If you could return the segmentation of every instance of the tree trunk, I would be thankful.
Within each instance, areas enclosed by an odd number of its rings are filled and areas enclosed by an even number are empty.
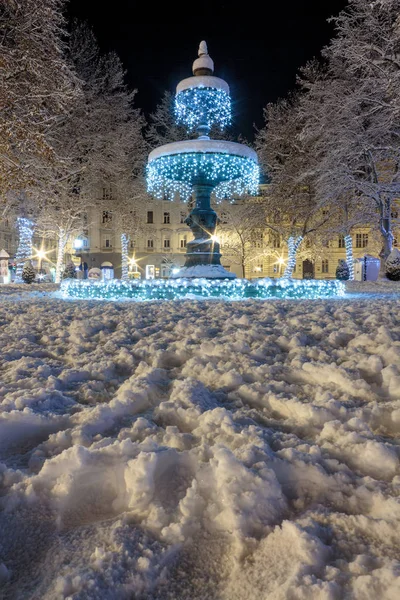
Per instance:
[[[246,275],[245,270],[245,262],[243,259],[241,262],[242,274],[242,278],[245,278]]]
[[[17,220],[17,227],[19,235],[19,242],[16,254],[16,261],[17,265],[16,272],[16,282],[22,282],[22,272],[25,262],[32,257],[32,242],[34,225],[33,222],[25,218],[19,217]]]
[[[349,270],[349,280],[354,280],[354,264],[353,247],[352,236],[347,234],[344,238],[345,242],[346,256],[346,262],[348,266]]]
[[[381,212],[380,219],[380,228],[382,239],[383,244],[382,249],[380,253],[381,263],[381,270],[384,269],[384,264],[387,258],[392,251],[393,247],[393,241],[394,237],[392,232],[391,223],[391,198],[387,198],[380,203],[380,208]]]
[[[296,265],[296,261],[297,253],[303,239],[303,236],[299,236],[295,238],[295,237],[291,236],[288,240],[288,258],[286,267],[283,275],[283,279],[288,279],[292,277],[294,269]]]
[[[58,248],[56,266],[55,283],[60,283],[62,274],[62,268],[64,260],[65,248],[67,243],[68,237],[64,229],[59,229],[59,235]]]
[[[130,238],[128,234],[122,233],[121,236],[121,271],[122,269],[121,278],[123,280],[127,280],[129,276],[128,275],[128,246]]]

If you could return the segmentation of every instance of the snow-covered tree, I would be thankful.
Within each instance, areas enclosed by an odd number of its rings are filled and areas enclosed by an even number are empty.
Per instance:
[[[77,277],[75,264],[71,262],[68,262],[65,267],[62,274],[62,278],[64,279],[71,278],[75,278]]]
[[[246,271],[253,265],[257,264],[264,257],[271,254],[271,247],[268,243],[265,233],[266,228],[265,223],[265,216],[264,205],[254,198],[245,198],[232,203],[226,201],[222,203],[217,208],[220,224],[216,233],[219,238],[224,255],[229,257],[233,262],[241,266],[242,277],[246,277]]]
[[[29,260],[25,262],[22,272],[22,279],[24,283],[30,284],[35,280],[36,274],[34,269],[30,260]]]
[[[344,259],[340,259],[338,265],[336,269],[336,278],[340,280],[349,280],[350,278],[350,272],[349,267],[347,263]]]
[[[0,105],[1,109],[0,130],[0,196],[2,200],[1,214],[9,208],[9,204],[20,204],[20,192],[39,187],[48,165],[57,160],[46,134],[70,108],[77,95],[76,79],[64,56],[64,19],[63,14],[64,0],[23,0],[3,0],[0,7]],[[17,216],[26,217],[30,215],[21,213]]]
[[[256,138],[256,146],[261,165],[270,178],[270,184],[264,197],[267,225],[284,239],[288,247],[288,259],[284,275],[285,279],[291,277],[296,263],[296,256],[305,237],[326,227],[330,214],[326,199],[315,192],[315,176],[318,158],[315,153],[314,140],[304,138],[303,133],[305,121],[300,112],[299,96],[295,96],[286,100],[280,100],[274,104],[269,104],[264,111],[265,127],[258,131]]]
[[[396,248],[394,248],[388,257],[385,264],[385,273],[387,278],[394,281],[400,281],[400,251]]]
[[[382,256],[387,257],[391,250],[393,238],[391,222],[392,203],[400,192],[400,151],[398,126],[400,113],[400,0],[377,0],[369,2],[362,0],[349,0],[348,7],[335,18],[336,36],[323,53],[326,63],[324,69],[317,69],[311,64],[303,70],[301,81],[305,93],[302,98],[302,117],[307,123],[305,137],[314,141],[316,155],[319,161],[316,188],[322,197],[333,198],[347,198],[352,194],[358,198],[368,199],[376,211],[374,221],[378,217],[383,244]],[[369,219],[374,211],[370,209],[365,216]]]
[[[115,52],[102,56],[93,33],[86,25],[75,25],[70,37],[70,58],[81,81],[82,93],[69,116],[52,129],[51,142],[62,161],[53,172],[53,187],[48,193],[48,198],[40,219],[40,227],[43,233],[58,240],[56,281],[60,280],[65,248],[71,236],[81,233],[82,214],[88,212],[96,205],[99,209],[110,210],[124,206],[129,202],[133,209],[135,195],[134,180],[143,170],[144,142],[141,132],[144,122],[139,110],[132,107],[135,93],[128,90],[124,82],[124,68]],[[113,206],[103,206],[102,188],[113,189]]]

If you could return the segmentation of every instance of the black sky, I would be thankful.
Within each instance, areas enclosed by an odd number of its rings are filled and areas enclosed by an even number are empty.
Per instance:
[[[215,64],[215,75],[227,80],[230,86],[234,109],[235,129],[251,141],[254,134],[253,123],[259,128],[263,123],[263,107],[268,103],[286,95],[294,88],[297,69],[315,56],[319,57],[321,49],[333,35],[333,25],[326,22],[330,16],[338,14],[347,4],[347,0],[289,0],[279,3],[241,1],[239,11],[233,3],[203,1],[180,3],[171,1],[160,4],[152,2],[128,0],[69,0],[68,17],[87,21],[96,33],[102,51],[115,50],[119,55],[127,71],[128,85],[138,90],[136,104],[147,115],[154,110],[165,90],[173,91],[180,80],[191,75],[191,64],[196,57],[199,42],[205,39]],[[181,18],[188,18],[183,24]]]

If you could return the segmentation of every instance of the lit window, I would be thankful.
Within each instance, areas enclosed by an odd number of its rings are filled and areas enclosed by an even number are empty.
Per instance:
[[[356,248],[364,248],[368,246],[368,233],[357,233],[356,236]]]
[[[112,222],[112,212],[110,211],[103,211],[102,214],[102,223],[104,224],[108,224]]]

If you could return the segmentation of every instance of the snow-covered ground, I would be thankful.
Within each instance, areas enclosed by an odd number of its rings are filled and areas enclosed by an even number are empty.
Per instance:
[[[44,289],[16,286],[0,299],[0,413],[0,597],[8,600],[109,599],[190,600],[394,600],[400,598],[400,295],[393,296],[393,283],[389,294],[373,297],[361,294],[338,300],[222,302],[218,301],[134,302],[62,301]]]

